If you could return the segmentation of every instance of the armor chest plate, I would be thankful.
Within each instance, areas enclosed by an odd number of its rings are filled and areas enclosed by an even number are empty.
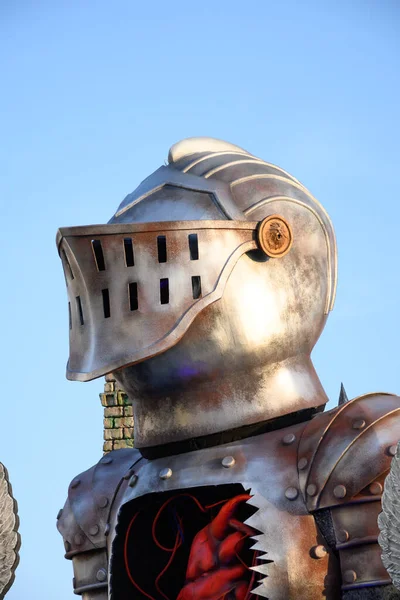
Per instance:
[[[305,424],[299,424],[291,427],[233,443],[152,461],[141,460],[135,469],[136,478],[124,484],[119,491],[111,521],[111,534],[108,542],[110,551],[115,537],[118,514],[121,508],[129,502],[152,493],[159,493],[205,486],[217,486],[227,484],[240,484],[252,497],[248,503],[258,510],[245,522],[260,533],[254,536],[254,550],[259,551],[259,565],[255,569],[261,577],[253,593],[271,600],[333,600],[340,597],[334,586],[338,580],[336,559],[328,550],[324,550],[325,542],[318,530],[313,517],[308,513],[299,486],[299,479],[297,449]],[[272,562],[263,563],[262,558]]]

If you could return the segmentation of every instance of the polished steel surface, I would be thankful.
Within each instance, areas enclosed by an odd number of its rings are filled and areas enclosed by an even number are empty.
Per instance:
[[[72,379],[89,380],[121,367],[130,365],[160,353],[175,345],[184,334],[196,316],[207,306],[221,297],[232,269],[243,254],[257,248],[256,237],[257,222],[204,221],[121,225],[109,225],[61,229],[59,237],[60,256],[63,260],[68,289],[71,319],[70,336],[70,356],[67,375]],[[165,245],[162,257],[158,246],[160,238]],[[196,247],[192,249],[189,241],[194,238]],[[127,255],[127,239],[131,256]],[[197,281],[197,290],[192,284]]]
[[[239,147],[209,138],[193,138],[174,145],[169,156],[169,164],[157,170],[123,201],[108,225],[85,228],[65,228],[57,238],[69,290],[71,352],[67,377],[84,381],[111,371],[135,403],[135,442],[138,447],[148,447],[205,435],[267,420],[306,408],[324,405],[327,399],[310,360],[310,354],[324,326],[335,297],[336,279],[336,245],[333,227],[325,210],[300,182],[280,168],[260,160]],[[255,245],[254,228],[262,222],[268,237],[262,236]],[[197,248],[191,248],[188,236],[197,236]],[[164,238],[161,254],[157,238]]]

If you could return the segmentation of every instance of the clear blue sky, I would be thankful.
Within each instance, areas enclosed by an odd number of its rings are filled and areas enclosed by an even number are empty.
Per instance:
[[[279,2],[219,0],[198,2],[86,1],[2,0],[0,7],[1,92],[0,97],[1,307],[2,423],[0,458],[8,468],[19,504],[23,542],[20,567],[7,600],[66,600],[72,598],[72,566],[63,557],[62,540],[55,528],[55,516],[63,504],[70,478],[99,460],[102,450],[102,409],[97,395],[104,387],[101,380],[85,384],[67,382],[63,376],[68,352],[67,302],[62,271],[53,240],[58,226],[107,222],[121,199],[166,159],[169,146],[181,138],[200,134],[226,139],[283,168],[301,180],[326,207],[334,222],[339,244],[339,283],[336,307],[314,352],[315,364],[332,403],[336,401],[342,379],[350,396],[378,390],[400,392],[399,357],[399,183],[400,9],[396,0],[337,2],[283,0]]]

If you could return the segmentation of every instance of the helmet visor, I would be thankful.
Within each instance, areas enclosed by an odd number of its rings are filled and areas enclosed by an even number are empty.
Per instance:
[[[257,222],[227,221],[190,221],[129,224],[118,224],[63,228],[58,231],[57,243],[65,274],[69,301],[70,354],[67,369],[67,378],[71,380],[87,381],[124,367],[144,360],[167,350],[179,341],[195,318],[205,307],[221,298],[227,279],[238,260],[244,253],[257,248]]]

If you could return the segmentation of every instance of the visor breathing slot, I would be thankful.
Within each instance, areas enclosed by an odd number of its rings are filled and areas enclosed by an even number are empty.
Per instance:
[[[92,247],[96,264],[97,269],[100,273],[100,271],[105,271],[105,264],[102,246],[100,240],[92,240]]]

